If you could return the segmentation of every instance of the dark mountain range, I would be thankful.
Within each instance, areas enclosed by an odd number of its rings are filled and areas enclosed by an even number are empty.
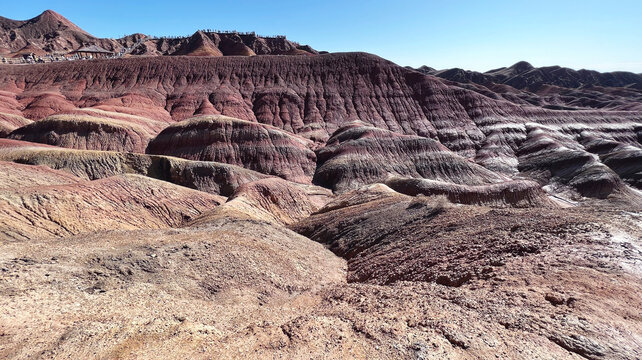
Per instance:
[[[491,96],[497,96],[518,103],[529,103],[540,106],[561,109],[602,108],[628,110],[640,110],[640,101],[642,101],[642,75],[628,72],[616,72],[602,73],[590,70],[575,70],[558,66],[553,66],[536,68],[523,60],[511,66],[492,70],[483,73],[456,68],[441,70],[437,70],[427,67],[421,67],[415,70],[462,84],[467,87]]]
[[[137,33],[117,39],[98,38],[83,30],[61,15],[51,10],[48,10],[34,18],[22,21],[0,17],[0,56],[15,57],[25,54],[34,54],[40,57],[49,54],[64,55],[86,46],[95,45],[115,53],[123,52],[128,55],[142,55],[149,56],[172,55],[211,56],[233,55],[250,56],[260,54],[287,55],[302,55],[317,54],[310,46],[303,46],[288,40],[284,36],[264,37],[251,33],[198,31],[190,37],[156,38]]]

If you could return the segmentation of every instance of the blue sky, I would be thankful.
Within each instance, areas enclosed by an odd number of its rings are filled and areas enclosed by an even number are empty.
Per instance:
[[[49,1],[31,0],[27,1],[4,1],[0,9],[0,16],[22,20],[34,17],[46,9],[57,11],[93,35],[104,37],[117,37],[136,32],[157,35],[188,35],[201,28],[253,31],[264,35],[284,34],[290,39],[320,50],[335,51],[364,51],[376,54],[402,65],[419,66],[425,64],[439,69],[454,67],[483,71],[525,60],[536,66],[561,65],[577,69],[584,68],[606,71],[623,70],[642,73],[642,0],[556,0],[486,0],[362,1],[336,0],[314,1],[200,1],[190,0],[120,1]]]

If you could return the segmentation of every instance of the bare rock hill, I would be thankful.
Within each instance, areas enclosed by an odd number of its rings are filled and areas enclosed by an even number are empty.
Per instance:
[[[161,132],[147,147],[147,153],[152,154],[175,156],[193,160],[220,162],[240,166],[266,174],[279,176],[289,180],[300,182],[309,182],[314,172],[316,158],[314,153],[311,149],[312,142],[271,126],[249,121],[222,116],[205,116],[188,120],[171,125]]]
[[[208,209],[224,202],[223,198],[137,175],[123,175],[89,182],[73,180],[67,184],[40,186],[33,186],[27,182],[27,186],[0,189],[0,236],[2,240],[24,241],[40,238],[54,238],[101,230],[117,229],[121,230],[165,228],[179,225]],[[3,166],[10,171],[15,171],[9,166]]]
[[[0,36],[0,46],[15,52],[28,46],[31,46],[45,52],[70,51],[80,47],[84,43],[99,40],[89,34],[61,15],[51,10],[46,10],[41,14],[34,18],[23,21],[13,20],[0,17],[0,26],[3,30]]]
[[[27,66],[0,66],[0,90],[4,100],[0,105],[1,112],[36,120],[54,114],[81,114],[125,121],[156,135],[168,123],[194,117],[219,115],[237,118],[234,126],[193,120],[187,128],[177,131],[185,125],[170,126],[151,142],[147,152],[184,157],[191,159],[226,162],[291,180],[308,182],[315,171],[320,182],[336,190],[343,185],[325,184],[324,174],[338,182],[363,177],[348,188],[384,179],[388,174],[450,181],[464,185],[480,185],[522,176],[532,179],[553,192],[571,192],[572,197],[584,196],[606,198],[628,186],[636,186],[637,163],[630,160],[624,168],[606,155],[591,154],[581,142],[589,133],[635,153],[641,147],[642,119],[639,112],[601,109],[557,110],[491,97],[462,85],[406,69],[372,55],[360,53],[348,53],[300,57],[267,56],[255,57],[179,57],[90,61]],[[277,135],[283,142],[256,149],[250,145]],[[418,161],[432,156],[470,170],[439,167],[440,161]],[[337,131],[356,121],[368,122],[373,129],[356,129]],[[239,148],[229,147],[227,138],[215,138],[227,133],[245,145]],[[86,135],[75,130],[78,142],[87,143]],[[571,167],[572,157],[587,166]],[[310,149],[315,149],[320,156],[317,165]],[[121,144],[116,136],[103,142]],[[386,161],[377,163],[373,159],[384,155]],[[475,173],[476,179],[463,179]],[[415,168],[415,160],[424,165]]]
[[[7,136],[11,139],[42,143],[62,147],[76,149],[133,152],[143,153],[152,135],[142,127],[119,120],[99,118],[79,115],[56,115],[27,125],[15,130]]]
[[[477,185],[501,182],[508,179],[454,153],[434,139],[408,135],[404,135],[373,127],[363,123],[356,122],[342,127],[335,132],[323,148],[317,149],[317,168],[313,181],[317,184],[338,191],[352,190],[367,184],[383,182],[390,176],[402,176],[437,180],[460,184]]]
[[[207,161],[194,161],[173,157],[120,152],[65,149],[28,142],[6,139],[0,139],[0,160],[22,164],[39,165],[48,167],[52,169],[65,171],[79,178],[86,180],[94,180],[106,178],[118,175],[137,174],[217,195],[230,196],[243,184],[257,180],[268,178],[269,176],[247,169],[233,165]]]

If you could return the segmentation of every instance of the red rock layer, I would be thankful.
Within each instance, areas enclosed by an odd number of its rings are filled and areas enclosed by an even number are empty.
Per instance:
[[[256,57],[191,58],[185,57],[159,58],[139,58],[26,66],[0,66],[0,90],[14,94],[23,108],[17,107],[29,118],[37,118],[72,107],[103,106],[127,94],[138,99],[122,108],[134,108],[145,99],[145,117],[166,121],[170,119],[181,120],[202,114],[221,114],[271,125],[319,141],[324,141],[338,128],[349,121],[364,120],[376,127],[408,135],[418,135],[438,140],[449,149],[472,159],[493,129],[485,128],[491,118],[502,124],[523,124],[529,121],[573,126],[563,130],[574,131],[581,125],[621,124],[617,131],[626,139],[636,135],[633,127],[641,121],[638,113],[598,111],[554,111],[491,98],[442,80],[400,67],[376,56],[360,53],[347,53],[302,57],[262,56]],[[605,132],[616,131],[603,126]]]
[[[10,139],[20,140],[40,143],[74,149],[135,152],[143,153],[151,136],[144,128],[118,120],[104,119],[79,115],[58,115],[32,123],[15,130],[8,135]]]
[[[72,181],[68,184],[31,187],[23,187],[0,190],[0,240],[30,240],[66,236],[102,230],[125,230],[159,228],[178,226],[195,216],[224,202],[224,198],[193,190],[137,175],[124,175],[90,182],[82,181]],[[33,167],[37,173],[43,172],[41,167]]]
[[[55,113],[78,111],[79,106],[111,112],[122,112],[154,119],[163,123],[192,117],[196,115],[224,115],[269,125],[314,140],[318,149],[339,128],[355,120],[367,121],[375,127],[401,134],[433,139],[458,155],[474,160],[490,170],[512,176],[520,172],[537,180],[544,186],[563,177],[541,177],[541,172],[530,171],[528,128],[535,125],[545,128],[552,136],[570,138],[574,144],[569,149],[578,147],[577,139],[588,129],[624,145],[640,147],[642,120],[638,112],[597,110],[567,111],[552,110],[521,103],[517,104],[447,81],[402,68],[375,56],[359,53],[298,57],[261,56],[253,57],[192,58],[184,57],[132,59],[61,63],[29,66],[0,66],[0,95],[8,101],[1,106],[4,112],[35,119]],[[592,182],[585,186],[575,182],[570,188],[583,187],[582,195],[602,197],[610,190],[590,190]],[[265,162],[260,165],[243,165],[255,169],[261,167],[267,174],[277,174],[293,180],[283,169],[265,169]],[[409,164],[404,164],[405,171],[412,170]],[[445,159],[436,159],[433,164]]]
[[[265,174],[278,176],[288,180],[299,182],[310,182],[315,169],[315,154],[311,149],[311,142],[273,127],[258,123],[221,116],[204,116],[181,122],[168,127],[149,143],[147,150],[148,154],[170,155],[193,160],[212,161],[241,166]]]
[[[234,216],[240,216],[246,219],[264,221],[280,225],[289,225],[305,218],[325,205],[332,198],[332,193],[327,189],[311,185],[294,183],[278,178],[269,178],[247,183],[240,186],[224,205],[204,214],[190,222],[190,226],[203,226],[219,219]]]

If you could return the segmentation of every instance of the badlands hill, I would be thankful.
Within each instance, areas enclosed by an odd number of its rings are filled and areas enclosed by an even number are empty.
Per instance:
[[[260,38],[255,35],[201,31],[188,38],[140,39],[127,58],[0,66],[0,358],[210,358],[642,359],[642,116],[637,75],[534,68],[524,63],[486,73],[405,69],[377,56],[363,53],[320,54],[280,38]],[[98,41],[54,13],[46,12],[36,21],[2,20],[2,26],[17,35],[2,44],[11,52],[29,46],[49,52]],[[57,43],[63,35],[77,41]]]
[[[485,185],[522,178],[534,180],[553,194],[573,199],[581,197],[603,198],[618,197],[637,199],[638,195],[629,188],[639,186],[642,127],[640,112],[602,109],[560,110],[490,98],[462,85],[408,70],[375,56],[358,52],[300,57],[261,56],[255,57],[145,58],[0,67],[0,90],[5,100],[0,106],[7,119],[22,118],[36,122],[19,128],[8,122],[3,126],[14,129],[7,137],[78,149],[128,151],[184,157],[193,160],[226,162],[299,182],[312,182],[341,192],[374,182],[383,182],[388,175],[435,180],[462,185]],[[61,116],[82,112],[92,116]],[[609,142],[610,146],[598,146],[596,141]],[[221,115],[237,119],[222,120]],[[344,126],[359,120],[349,128]]]

